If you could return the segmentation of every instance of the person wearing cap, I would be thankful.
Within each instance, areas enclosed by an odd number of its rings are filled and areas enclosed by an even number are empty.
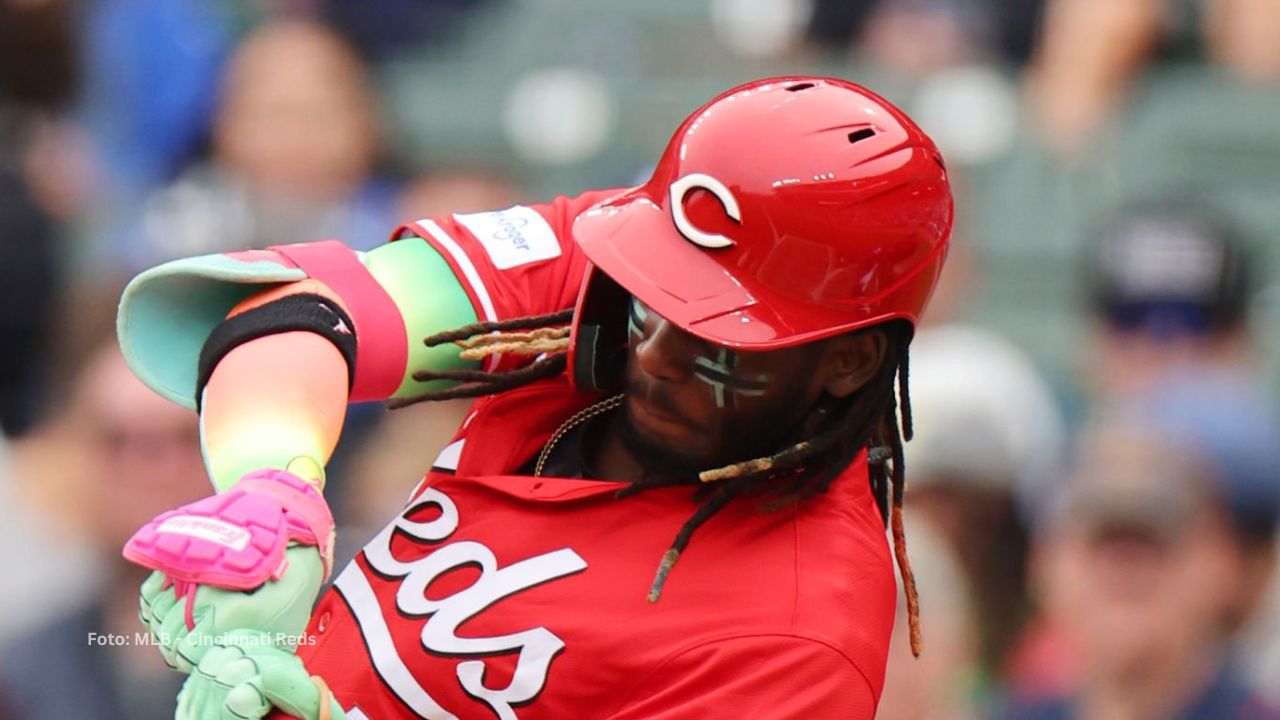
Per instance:
[[[1253,683],[1273,703],[1280,703],[1279,668],[1280,658],[1280,596],[1275,581],[1277,577],[1276,532],[1280,508],[1280,413],[1264,392],[1241,376],[1228,373],[1174,372],[1152,386],[1149,392],[1133,401],[1133,412],[1150,426],[1210,459],[1217,474],[1221,498],[1228,508],[1237,534],[1245,570],[1245,584],[1238,604],[1228,626],[1241,643],[1240,664]]]
[[[119,319],[121,344],[140,376],[164,395],[200,410],[207,463],[219,494],[159,517],[134,535],[124,553],[156,571],[142,588],[142,616],[169,663],[190,674],[179,701],[179,717],[260,717],[276,709],[301,717],[389,718],[871,718],[880,693],[896,600],[887,524],[905,580],[912,650],[921,643],[902,523],[902,440],[911,433],[906,350],[945,259],[953,213],[947,170],[933,143],[898,109],[864,88],[828,77],[759,80],[718,95],[681,124],[648,183],[532,206],[419,220],[398,230],[395,241],[362,255],[329,241],[180,261],[141,274],[124,293]],[[338,576],[313,610],[312,601],[330,569],[332,522],[323,502],[324,468],[347,402],[392,399],[393,406],[448,397],[482,397],[402,510]]]
[[[1251,589],[1248,549],[1255,522],[1232,500],[1238,490],[1213,457],[1169,431],[1158,429],[1139,413],[1112,411],[1101,416],[1082,433],[1075,469],[1054,500],[1043,508],[1036,532],[1032,572],[1044,617],[1059,645],[1060,671],[1070,689],[1044,697],[1017,697],[1000,716],[1008,720],[1050,720],[1073,718],[1175,718],[1184,720],[1280,717],[1250,688],[1233,656],[1231,632]],[[1270,507],[1273,528],[1276,507]]]
[[[1247,319],[1248,301],[1253,290],[1254,261],[1243,238],[1226,217],[1199,203],[1170,199],[1130,203],[1105,222],[1089,245],[1085,266],[1085,285],[1098,330],[1091,354],[1086,360],[1089,388],[1096,397],[1140,393],[1168,372],[1192,370],[1248,374],[1250,343]]]

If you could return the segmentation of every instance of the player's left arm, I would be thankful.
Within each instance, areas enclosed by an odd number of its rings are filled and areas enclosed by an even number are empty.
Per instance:
[[[621,707],[606,717],[610,720],[735,720],[746,717],[762,720],[808,720],[812,718],[839,718],[849,720],[870,720],[874,717],[880,691],[852,659],[828,642],[782,634],[745,636],[714,641],[691,647],[669,659],[629,691]]]
[[[357,253],[333,241],[179,260],[136,277],[121,300],[119,339],[134,371],[159,393],[190,408],[202,399],[202,444],[210,475],[221,495],[157,518],[132,546],[131,558],[159,571],[142,589],[141,612],[145,625],[164,640],[160,648],[171,665],[187,672],[199,662],[205,644],[183,642],[239,627],[295,636],[301,629],[321,580],[328,574],[331,519],[318,492],[324,485],[323,468],[337,440],[346,402],[412,395],[432,386],[414,379],[414,371],[476,367],[450,345],[427,347],[422,337],[481,320],[501,320],[571,308],[586,265],[569,234],[573,219],[605,193],[591,193],[542,205],[420,221],[397,240],[368,253]],[[165,533],[218,530],[224,542],[265,530],[241,525],[239,508],[257,506],[278,503],[287,511],[288,551],[274,539],[269,555],[252,564],[251,578],[242,567],[166,555]],[[275,573],[264,591],[246,595],[236,591],[260,587],[263,568]]]
[[[452,343],[425,345],[424,337],[478,322],[499,322],[572,308],[588,264],[571,236],[576,216],[614,191],[594,191],[545,203],[491,212],[422,218],[399,228],[394,241],[362,254],[331,240],[178,260],[144,272],[130,283],[121,301],[117,330],[126,359],[142,380],[165,397],[190,408],[202,403],[202,439],[211,478],[220,492],[236,484],[244,474],[266,468],[284,469],[323,486],[323,467],[337,440],[346,403],[410,397],[449,386],[453,381],[415,378],[416,371],[508,370],[531,358],[492,356],[483,361],[462,359]],[[340,331],[319,326],[338,318]]]

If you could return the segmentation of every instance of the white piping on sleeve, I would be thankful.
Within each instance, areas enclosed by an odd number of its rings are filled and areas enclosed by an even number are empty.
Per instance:
[[[475,293],[487,321],[496,322],[498,318],[490,297],[474,265],[463,249],[440,226],[430,219],[424,219],[416,222],[451,255],[464,274],[466,280]]]
[[[450,254],[462,272],[466,281],[471,288],[480,304],[485,320],[489,322],[496,322],[498,318],[491,298],[476,268],[462,247],[435,222],[430,219],[421,219],[415,223],[424,230]],[[501,355],[491,355],[486,358],[485,367],[491,371],[499,362]]]

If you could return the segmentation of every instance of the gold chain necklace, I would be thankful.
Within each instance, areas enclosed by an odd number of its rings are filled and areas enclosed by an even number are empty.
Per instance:
[[[534,477],[540,477],[544,470],[545,465],[557,443],[562,439],[564,435],[577,426],[595,417],[618,407],[626,397],[621,393],[605,399],[582,410],[568,418],[555,432],[546,443],[539,455],[535,468]]]

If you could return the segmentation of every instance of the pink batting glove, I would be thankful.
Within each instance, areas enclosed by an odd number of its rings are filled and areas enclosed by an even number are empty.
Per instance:
[[[192,612],[195,591],[200,584],[234,590],[251,590],[282,576],[287,566],[286,550],[290,543],[317,546],[323,562],[325,580],[333,571],[334,519],[321,493],[313,486],[287,471],[270,469],[247,474],[229,490],[159,515],[134,534],[123,549],[125,559],[165,574],[177,597],[187,598],[185,619],[188,629],[195,627]]]

